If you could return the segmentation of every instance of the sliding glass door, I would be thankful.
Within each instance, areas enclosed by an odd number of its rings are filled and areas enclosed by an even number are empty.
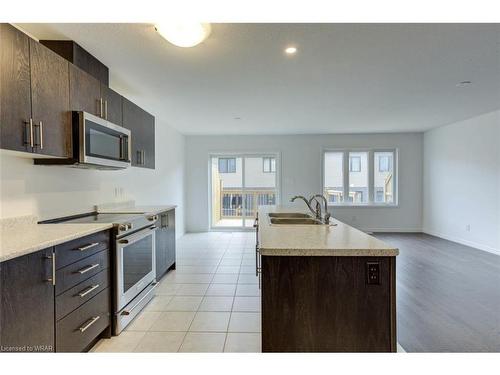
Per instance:
[[[268,154],[250,155],[211,155],[209,164],[211,181],[210,188],[210,220],[212,229],[248,229],[253,228],[253,224],[259,205],[272,205],[277,204],[278,198],[277,178],[278,174],[278,164],[276,155]]]

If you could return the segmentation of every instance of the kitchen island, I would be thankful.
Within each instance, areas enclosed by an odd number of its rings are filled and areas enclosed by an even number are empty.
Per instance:
[[[299,212],[296,208],[273,206],[264,206],[259,208],[257,220],[257,271],[261,273],[262,315],[262,352],[396,352],[396,321],[395,278],[397,249],[381,241],[335,219],[330,219],[330,225],[319,224],[295,224],[291,221],[272,219],[269,214],[279,216]]]

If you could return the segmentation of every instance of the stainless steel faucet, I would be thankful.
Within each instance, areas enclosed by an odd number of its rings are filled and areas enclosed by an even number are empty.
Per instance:
[[[328,224],[331,216],[328,212],[328,206],[326,198],[323,195],[317,194],[312,196],[309,200],[302,196],[295,196],[290,199],[291,202],[293,202],[297,199],[302,199],[311,212],[315,215],[316,219],[321,221],[326,224]],[[322,198],[324,202],[324,207],[325,213],[323,217],[320,201],[317,198]],[[312,207],[313,201],[317,202],[315,208]]]
[[[320,194],[316,194],[309,199],[309,202],[311,205],[312,201],[316,201],[316,206],[317,210],[319,209],[320,216],[320,220],[322,220],[325,224],[329,224],[330,219],[331,215],[328,211],[328,202],[326,198],[322,195]],[[324,215],[321,215],[321,204],[318,199],[318,198],[322,199],[324,204]]]

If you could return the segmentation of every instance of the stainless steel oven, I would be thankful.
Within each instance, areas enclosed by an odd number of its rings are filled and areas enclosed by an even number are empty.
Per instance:
[[[156,285],[155,238],[156,226],[151,225],[132,234],[119,237],[116,239],[115,276],[115,293],[116,321],[115,334],[119,334],[124,327],[133,319],[154,295],[153,290]]]

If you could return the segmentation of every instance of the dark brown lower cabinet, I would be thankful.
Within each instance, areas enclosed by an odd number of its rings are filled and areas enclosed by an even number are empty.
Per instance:
[[[386,257],[262,256],[261,264],[262,280],[262,352],[396,352],[396,344],[395,257]],[[368,264],[378,263],[380,277],[378,284],[368,284]]]
[[[47,249],[0,263],[0,351],[41,351],[76,352],[87,351],[101,337],[111,337],[111,295],[110,288],[111,282],[109,241],[110,235],[109,231],[104,231]]]
[[[176,249],[175,234],[175,209],[170,211],[159,214],[158,225],[157,223],[158,229],[156,232],[156,240],[155,244],[156,248],[156,277],[158,281],[169,269],[175,269],[175,253]]]
[[[50,280],[52,276],[52,264],[53,248],[47,249],[0,263],[0,301],[1,305],[0,318],[0,351],[7,352],[47,352],[55,351],[54,338],[54,287]]]

